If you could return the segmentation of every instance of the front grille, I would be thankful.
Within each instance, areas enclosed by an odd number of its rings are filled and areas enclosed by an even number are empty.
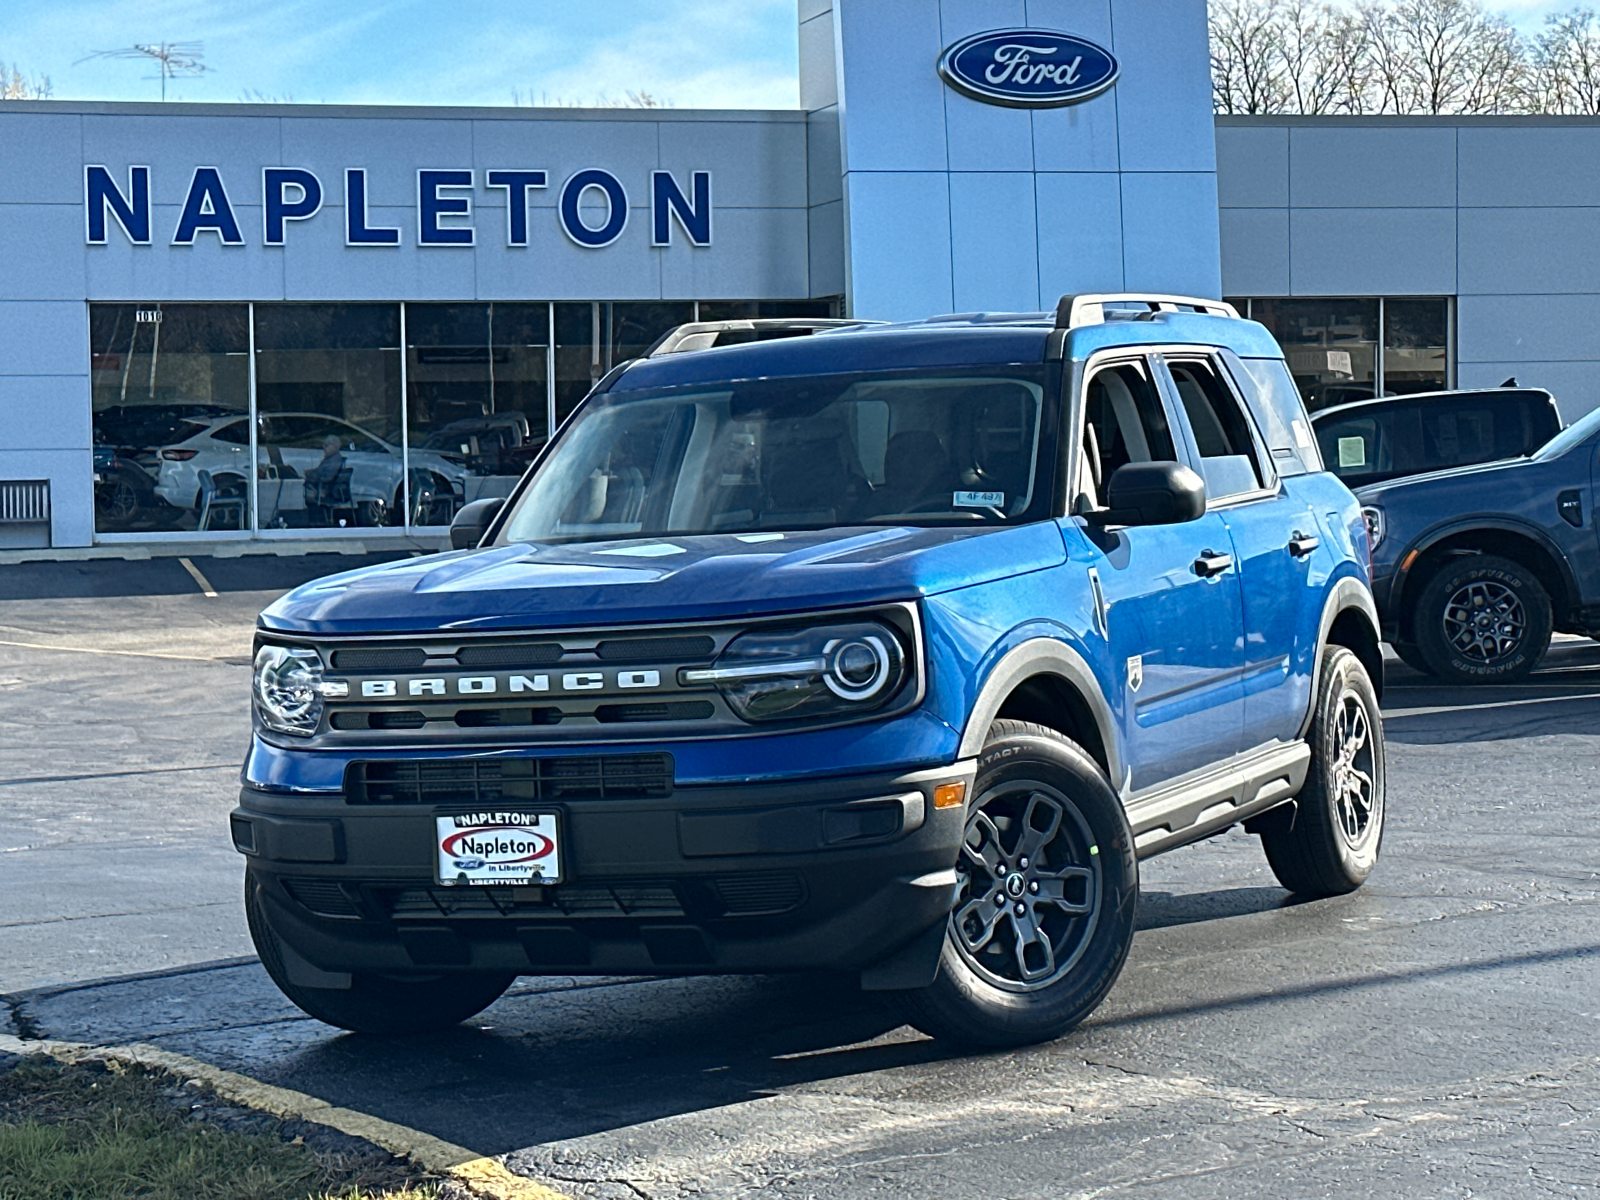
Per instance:
[[[284,888],[294,900],[312,912],[325,917],[356,918],[360,916],[359,908],[337,881],[320,879],[299,879],[287,878],[282,880]]]
[[[594,711],[594,719],[602,723],[612,723],[658,721],[686,721],[711,719],[715,711],[714,705],[707,700],[648,704],[619,704],[598,706]]]
[[[457,711],[454,718],[456,725],[463,728],[492,728],[557,724],[562,718],[561,709],[552,707],[520,708],[493,708],[465,709]]]
[[[648,662],[655,661],[676,663],[709,659],[715,648],[715,640],[709,636],[678,636],[670,637],[618,639],[600,642],[595,651],[597,657],[603,661],[618,662]]]
[[[337,649],[332,653],[332,667],[342,670],[415,670],[422,666],[426,657],[424,650],[419,648]]]
[[[346,774],[346,793],[349,803],[465,805],[488,808],[505,802],[656,797],[672,793],[674,762],[669,754],[643,754],[523,758],[412,760],[351,763]]]
[[[456,653],[456,660],[462,667],[477,668],[509,668],[545,665],[561,660],[564,652],[562,645],[550,643],[477,645],[463,647]]]
[[[547,889],[474,887],[442,888],[405,888],[391,893],[389,907],[392,918],[406,919],[449,917],[466,918],[561,916],[682,916],[684,909],[671,882],[646,880],[596,885],[565,885]]]

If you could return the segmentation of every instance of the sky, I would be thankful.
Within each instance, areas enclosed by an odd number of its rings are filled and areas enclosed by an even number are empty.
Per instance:
[[[168,99],[202,102],[253,100],[308,103],[478,105],[605,103],[640,91],[679,108],[788,108],[798,104],[795,0],[0,0],[0,63],[13,64],[30,76],[49,75],[57,99],[157,100],[161,91],[152,64],[84,56],[137,43],[201,41],[207,73],[168,82]],[[1524,32],[1537,32],[1546,13],[1572,8],[1581,0],[1498,0],[1488,6],[1504,13]]]
[[[137,0],[0,0],[0,61],[51,79],[54,99],[159,100],[161,87],[151,63],[98,58],[80,62],[87,54],[142,43],[200,41],[208,71],[200,77],[168,81],[168,99],[211,103],[258,99],[305,103],[507,106],[516,103],[595,104],[643,91],[679,108],[792,108],[798,104],[796,0]]]

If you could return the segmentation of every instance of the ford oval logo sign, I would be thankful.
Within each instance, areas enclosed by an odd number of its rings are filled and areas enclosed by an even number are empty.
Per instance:
[[[939,56],[938,71],[949,86],[975,99],[992,104],[1028,108],[1058,107],[1084,101],[1110,88],[1119,74],[1119,64],[1110,52],[1092,42],[1064,33],[1040,29],[1011,29],[979,33],[952,44]]]

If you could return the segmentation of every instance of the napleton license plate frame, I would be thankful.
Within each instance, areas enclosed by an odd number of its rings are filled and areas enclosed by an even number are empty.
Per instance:
[[[433,815],[433,852],[435,880],[443,887],[548,886],[563,883],[561,812],[548,808],[536,810],[501,808],[437,811]],[[446,844],[453,839],[458,843],[447,852]]]

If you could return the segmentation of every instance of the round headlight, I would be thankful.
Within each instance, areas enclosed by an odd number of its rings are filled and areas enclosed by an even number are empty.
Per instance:
[[[823,649],[829,667],[823,681],[829,690],[842,699],[859,702],[869,699],[881,691],[890,676],[893,660],[881,636],[869,635],[831,641]]]
[[[687,686],[716,685],[735,714],[750,722],[837,718],[872,712],[890,702],[913,672],[899,636],[887,625],[870,619],[852,623],[808,627],[752,630],[732,640],[712,668],[683,669],[679,680]]]
[[[255,658],[253,688],[256,710],[263,725],[271,730],[303,736],[315,733],[322,714],[323,700],[321,688],[323,669],[320,656],[312,649],[262,645]]]

